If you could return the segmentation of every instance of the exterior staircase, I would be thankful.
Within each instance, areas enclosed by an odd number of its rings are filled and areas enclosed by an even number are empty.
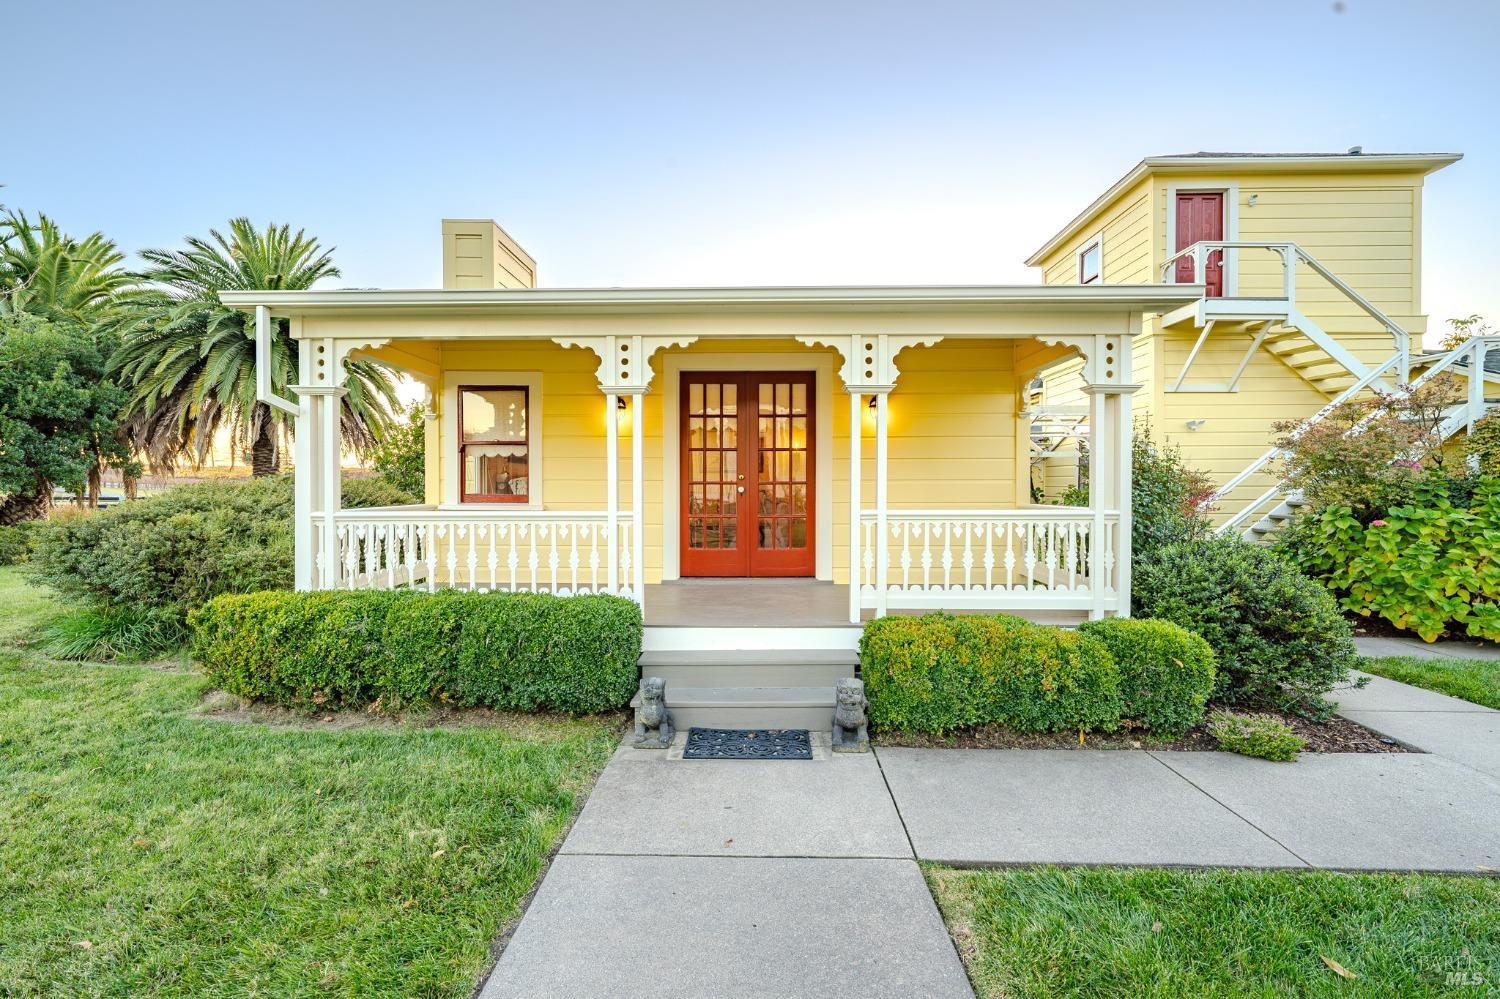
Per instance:
[[[1198,340],[1168,391],[1233,391],[1253,354],[1263,348],[1331,400],[1292,432],[1294,439],[1327,417],[1336,408],[1359,397],[1400,397],[1443,373],[1467,375],[1468,391],[1465,400],[1449,408],[1438,431],[1443,441],[1464,430],[1500,404],[1485,395],[1486,356],[1492,358],[1488,373],[1495,375],[1493,357],[1500,354],[1500,337],[1476,337],[1443,355],[1428,355],[1419,359],[1425,370],[1413,380],[1410,376],[1412,358],[1409,333],[1296,243],[1208,241],[1195,244],[1168,259],[1162,270],[1163,280],[1174,280],[1179,259],[1193,259],[1196,281],[1202,284],[1205,266],[1215,253],[1230,267],[1241,253],[1271,253],[1280,258],[1282,279],[1279,296],[1237,297],[1233,294],[1201,299],[1161,318],[1163,326],[1198,329]],[[1313,280],[1320,278],[1393,336],[1394,350],[1390,356],[1373,367],[1356,356],[1297,307],[1298,267],[1306,269]],[[1294,517],[1307,503],[1282,480],[1248,502],[1217,529],[1221,534],[1237,530],[1248,540],[1265,540]],[[1239,369],[1227,385],[1187,385],[1187,375],[1203,344],[1215,331],[1248,333],[1251,339]],[[1272,448],[1223,483],[1208,499],[1209,504],[1221,502],[1284,456],[1283,450]],[[1373,418],[1373,414],[1348,432],[1358,434]]]

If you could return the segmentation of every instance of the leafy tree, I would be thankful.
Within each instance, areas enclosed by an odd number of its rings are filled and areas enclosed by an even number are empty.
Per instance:
[[[111,366],[132,389],[124,417],[132,444],[155,468],[172,469],[184,456],[202,462],[219,430],[227,428],[238,446],[250,452],[253,475],[270,475],[280,468],[276,437],[286,417],[256,400],[253,319],[222,304],[217,294],[225,290],[301,290],[340,273],[316,239],[283,225],[257,230],[247,218],[231,219],[227,235],[211,229],[209,238],[186,237],[186,250],[147,249],[140,254],[149,265],[142,275],[155,286],[118,326],[123,340]],[[348,361],[348,392],[343,401],[341,428],[345,442],[361,452],[372,447],[386,431],[397,396],[386,368],[369,360]],[[297,374],[299,345],[291,338],[287,321],[277,322],[272,349],[272,384],[283,395]]]
[[[423,496],[425,488],[425,409],[420,403],[407,410],[405,422],[392,428],[381,441],[372,455],[373,470],[393,485],[415,496]]]
[[[129,451],[115,439],[116,418],[126,394],[105,376],[105,355],[90,332],[75,324],[12,312],[0,314],[0,525],[10,525],[45,514],[54,483],[78,487],[103,464],[126,468],[130,461]]]

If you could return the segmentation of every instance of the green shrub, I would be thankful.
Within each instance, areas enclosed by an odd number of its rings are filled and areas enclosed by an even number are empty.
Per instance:
[[[28,561],[32,539],[39,521],[24,521],[14,525],[0,526],[0,566],[14,565]]]
[[[30,566],[38,579],[67,595],[84,598],[103,608],[132,607],[142,611],[166,611],[183,620],[187,612],[216,595],[290,588],[293,580],[292,483],[288,476],[219,481],[179,486],[94,515],[49,522],[37,528]],[[379,478],[346,481],[344,506],[356,507],[410,503],[412,498]]]
[[[439,701],[512,710],[590,713],[625,706],[636,689],[642,629],[639,607],[631,601],[611,596],[558,597],[540,594],[392,591],[333,591],[309,593],[271,591],[218,597],[191,614],[194,652],[208,676],[224,689],[243,697],[304,709],[352,708],[376,702],[387,708]]]
[[[1330,594],[1271,548],[1223,535],[1170,544],[1133,567],[1132,599],[1135,616],[1169,621],[1200,635],[1215,652],[1217,671],[1214,699],[1235,703],[1268,703],[1314,717],[1325,717],[1332,709],[1322,696],[1346,680],[1355,657],[1351,631]]]
[[[1117,664],[1124,717],[1135,721],[1162,735],[1179,735],[1201,721],[1207,701],[1215,686],[1216,672],[1214,652],[1204,639],[1171,622],[1147,619],[1117,618],[1082,623],[1079,630],[1104,642]]]
[[[1442,476],[1429,475],[1416,486],[1412,504],[1392,507],[1381,517],[1362,523],[1348,506],[1330,506],[1301,517],[1279,547],[1305,571],[1332,591],[1344,609],[1366,616],[1378,616],[1431,642],[1448,631],[1461,631],[1473,637],[1500,641],[1500,477],[1478,477],[1464,507],[1454,504],[1455,484]]]
[[[1239,714],[1227,711],[1215,711],[1210,716],[1208,726],[1210,732],[1217,740],[1220,749],[1262,759],[1285,762],[1296,760],[1306,742],[1287,724],[1274,716],[1263,714]]]
[[[1067,630],[1039,626],[1008,616],[955,616],[937,614],[920,617],[888,616],[866,624],[860,642],[861,671],[870,701],[870,721],[880,728],[937,733],[987,723],[1002,723],[1018,731],[1112,730],[1118,727],[1121,709],[1118,673],[1105,645],[1094,637]]]

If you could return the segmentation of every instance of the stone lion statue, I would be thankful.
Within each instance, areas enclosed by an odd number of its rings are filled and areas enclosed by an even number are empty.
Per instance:
[[[659,677],[647,677],[642,680],[639,695],[639,703],[636,708],[633,747],[643,749],[665,749],[671,745],[674,733],[665,698],[665,680]]]
[[[853,677],[839,679],[836,688],[836,701],[832,721],[832,751],[837,752],[867,752],[869,748],[868,725],[866,711],[868,701],[865,695],[863,681]]]

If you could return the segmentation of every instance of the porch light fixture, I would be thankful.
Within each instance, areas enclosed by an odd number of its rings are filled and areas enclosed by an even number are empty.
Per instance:
[[[1205,419],[1193,419],[1186,421],[1188,431],[1196,431],[1206,424],[1207,420]]]

